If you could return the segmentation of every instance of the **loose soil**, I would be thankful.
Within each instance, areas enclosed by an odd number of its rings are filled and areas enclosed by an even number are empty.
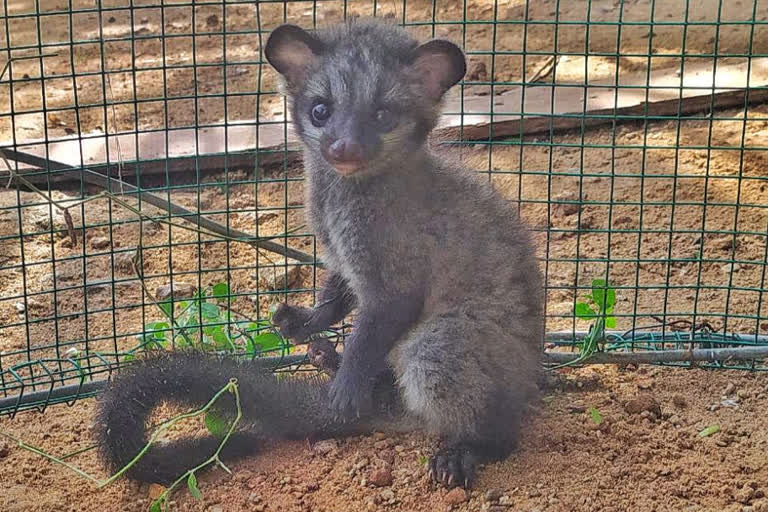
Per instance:
[[[524,511],[621,510],[766,511],[768,424],[768,381],[763,374],[646,367],[600,367],[561,372],[527,416],[520,449],[508,460],[486,466],[468,500],[427,484],[422,459],[433,451],[433,440],[417,434],[399,436],[371,435],[313,447],[305,443],[280,443],[233,467],[233,477],[217,469],[199,479],[204,501],[198,504],[184,490],[174,497],[178,510],[337,511],[519,510]],[[764,296],[768,193],[763,148],[768,146],[768,105],[716,113],[718,119],[627,125],[525,140],[525,145],[464,146],[456,155],[475,169],[495,171],[489,178],[508,199],[521,201],[521,214],[533,229],[547,280],[548,330],[570,329],[575,289],[606,273],[603,258],[610,257],[609,279],[618,286],[619,329],[645,325],[655,315],[707,322],[715,329],[768,335],[768,302]],[[145,323],[159,318],[134,275],[130,259],[140,244],[146,288],[151,291],[172,281],[205,286],[229,279],[238,296],[232,307],[255,317],[281,296],[266,294],[277,276],[296,289],[312,288],[319,274],[307,267],[286,274],[280,257],[237,243],[227,243],[180,228],[137,219],[130,211],[103,198],[72,209],[79,243],[72,245],[63,217],[34,194],[1,188],[0,199],[0,213],[0,275],[0,346],[4,368],[27,359],[62,355],[48,345],[58,338],[61,347],[105,351],[130,348]],[[171,200],[234,228],[262,235],[278,234],[303,225],[301,167],[263,170],[260,185],[235,183],[254,178],[249,169],[202,176],[200,189],[193,174],[170,193]],[[0,439],[0,510],[146,510],[150,489],[125,481],[101,490],[70,472]],[[223,100],[148,102],[107,112],[101,107],[62,110],[48,125],[50,138],[72,131],[135,130],[209,122],[254,118],[256,103],[235,98],[225,107]],[[227,61],[245,63],[204,68],[194,77],[181,70],[153,80],[151,72],[112,74],[109,97],[130,101],[140,99],[224,91],[231,93],[256,91],[258,37],[244,34],[227,41]],[[0,420],[0,428],[52,454],[63,455],[91,445],[93,400]],[[681,27],[666,25],[653,28],[651,69],[679,66],[679,58],[664,55],[711,52],[714,42],[714,26],[690,26],[683,44]],[[627,53],[648,53],[648,26],[591,26],[588,43],[591,51]],[[526,50],[551,52],[555,33],[550,25],[498,25],[496,49]],[[134,26],[146,34],[189,33],[193,16],[189,7],[167,9],[164,21],[156,8],[135,15]],[[153,66],[158,57],[157,39],[138,44],[132,65],[129,43],[110,43],[106,69]],[[638,0],[624,5],[623,21],[648,20],[652,4],[656,20],[681,20],[685,3]],[[538,70],[545,56],[496,57],[494,81],[518,81]],[[590,79],[641,70],[650,63],[645,57],[589,57]],[[98,46],[83,45],[70,61],[47,61],[46,74],[101,69]],[[740,24],[720,28],[718,49],[722,53],[745,53],[749,30]],[[14,83],[14,110],[35,109],[42,105],[39,81]],[[582,26],[560,25],[557,38],[559,51],[584,51],[586,35]],[[195,39],[195,62],[221,63],[221,37],[200,36]],[[256,28],[253,5],[227,5],[227,30]],[[196,30],[219,30],[225,17],[219,5],[195,7]],[[72,105],[72,79],[46,83],[47,107]],[[44,136],[43,119],[32,113],[16,122],[15,134],[19,142]],[[585,60],[570,56],[558,64],[557,81],[584,81]],[[467,48],[478,50],[491,48],[492,26],[468,25]],[[75,83],[80,104],[102,101],[101,77]],[[103,16],[104,36],[120,37],[130,30],[126,11]],[[38,30],[26,18],[10,24],[13,44],[31,44]],[[43,34],[46,41],[69,40],[68,18],[51,16]],[[180,37],[165,47],[176,63],[192,63],[191,38]],[[706,0],[690,6],[690,20],[716,20],[718,2]],[[611,2],[594,2],[590,11],[592,20],[616,20],[620,9]],[[585,20],[586,2],[562,2],[559,20]],[[555,1],[531,2],[530,20],[555,19]],[[282,20],[282,4],[261,4],[263,28],[272,28]],[[470,0],[466,15],[473,19],[493,19],[492,2]],[[408,1],[408,20],[431,19],[431,1]],[[311,4],[288,3],[288,20],[311,23]],[[499,2],[498,19],[522,19],[525,11],[519,2]],[[722,20],[743,19],[749,2],[723,2]],[[318,22],[330,21],[343,15],[338,2],[318,3]],[[94,455],[88,452],[70,460],[93,474],[105,475]],[[283,104],[277,96],[264,96],[260,114],[279,118]],[[14,63],[14,79],[40,76],[34,60]],[[76,15],[74,31],[82,35],[98,26],[96,14]],[[458,2],[437,2],[439,20],[461,18]],[[311,254],[315,249],[311,236],[296,236],[288,244]],[[752,51],[765,53],[766,40],[757,26]],[[0,83],[0,111],[8,111],[9,85]],[[437,34],[460,38],[460,26],[438,26]],[[55,200],[78,198],[80,190],[53,190]],[[9,118],[0,117],[0,140],[11,139]],[[27,12],[27,1],[8,2],[8,13]],[[350,2],[350,12],[370,12],[369,2]],[[311,303],[311,292],[290,294],[289,301]],[[375,486],[382,473],[392,472],[392,484]],[[697,434],[712,424],[721,430],[705,438]],[[274,87],[274,77],[264,68],[264,88]],[[64,8],[68,2],[50,1],[44,9]],[[380,13],[392,12],[396,4],[381,2]],[[756,19],[764,19],[768,8],[760,4]],[[548,197],[564,203],[547,206]]]

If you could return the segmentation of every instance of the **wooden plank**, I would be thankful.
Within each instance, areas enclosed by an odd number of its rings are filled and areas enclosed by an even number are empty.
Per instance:
[[[614,122],[625,122],[633,117],[690,115],[698,112],[765,102],[768,96],[768,58],[754,58],[749,65],[742,61],[729,64],[719,64],[715,74],[711,60],[701,59],[687,65],[682,79],[674,69],[647,76],[645,72],[620,78],[618,86],[612,81],[592,81],[587,85],[557,84],[516,87],[500,95],[465,97],[463,103],[455,93],[446,102],[445,112],[434,134],[436,140],[486,140],[499,137],[522,136],[588,127]],[[158,174],[215,170],[230,168],[253,168],[294,161],[299,144],[289,129],[286,142],[284,123],[262,120],[260,125],[255,120],[226,126],[107,136],[98,134],[44,142],[40,141],[17,146],[18,151],[49,159],[74,167],[86,166],[95,171],[124,178],[139,174],[144,176]],[[72,178],[71,172],[66,176],[52,176],[52,181]],[[47,176],[34,176],[35,182],[45,182]],[[8,177],[7,172],[0,170],[0,181]]]

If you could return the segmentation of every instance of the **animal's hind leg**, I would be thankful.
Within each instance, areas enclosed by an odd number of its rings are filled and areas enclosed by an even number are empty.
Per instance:
[[[516,445],[521,409],[524,405],[524,384],[528,377],[523,361],[515,361],[508,351],[504,359],[484,345],[484,340],[494,339],[503,345],[502,337],[506,335],[494,326],[455,317],[434,319],[420,328],[393,353],[392,360],[405,406],[411,413],[421,417],[424,424],[440,437],[442,448],[431,458],[429,466],[431,475],[434,480],[448,486],[458,485],[470,487],[474,478],[476,465],[482,462],[506,457]]]

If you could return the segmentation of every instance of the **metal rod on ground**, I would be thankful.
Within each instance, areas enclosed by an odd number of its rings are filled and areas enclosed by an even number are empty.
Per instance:
[[[726,348],[682,350],[620,352],[600,352],[587,359],[583,364],[644,364],[668,362],[677,362],[741,360],[759,359],[768,357],[768,345],[762,346]],[[98,381],[93,381],[82,385],[61,386],[49,391],[41,391],[23,394],[20,399],[18,395],[0,399],[0,411],[14,410],[30,404],[43,403],[48,400],[74,396],[78,391],[82,394],[95,392],[106,386],[108,379]],[[282,357],[267,357],[255,360],[262,362],[265,368],[274,365],[288,366],[306,361],[306,355],[293,355]],[[561,364],[573,361],[579,357],[579,353],[547,352],[543,355],[545,364]]]
[[[85,168],[79,168],[25,153],[7,149],[0,149],[0,154],[11,160],[44,169],[59,171],[72,175],[76,178],[82,177],[83,181],[98,186],[115,195],[122,195],[126,192],[135,192],[141,200],[169,213],[180,217],[202,228],[223,236],[242,239],[242,241],[251,245],[303,263],[316,263],[312,255],[284,246],[272,241],[255,239],[247,233],[232,229],[204,217],[185,208],[121,180],[98,173]]]
[[[736,360],[746,360],[764,358],[768,357],[768,346],[755,346],[749,347],[702,349],[694,349],[623,352],[616,351],[595,353],[581,364],[643,364],[669,362],[715,361]],[[555,352],[545,352],[544,358],[545,364],[562,364],[574,361],[579,357],[579,353]]]

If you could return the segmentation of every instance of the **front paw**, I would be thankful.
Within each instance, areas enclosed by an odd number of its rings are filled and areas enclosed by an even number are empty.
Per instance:
[[[308,308],[280,304],[273,314],[271,320],[273,324],[284,338],[290,339],[297,343],[302,343],[313,333],[310,327],[312,310]]]
[[[368,377],[346,374],[341,370],[336,375],[330,385],[329,394],[329,404],[331,411],[343,419],[347,419],[358,418],[369,413],[372,409],[372,384]]]

